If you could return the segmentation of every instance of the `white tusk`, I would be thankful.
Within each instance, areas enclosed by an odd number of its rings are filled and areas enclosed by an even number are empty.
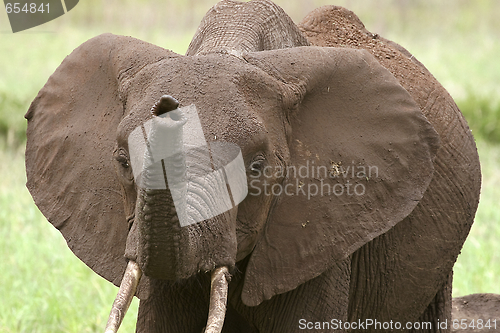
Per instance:
[[[221,333],[225,317],[228,291],[228,283],[229,273],[227,267],[219,267],[212,272],[211,279],[211,284],[210,303],[208,319],[205,333]]]
[[[128,263],[117,295],[113,304],[105,330],[105,333],[116,333],[118,330],[129,307],[137,289],[138,284],[142,274],[138,264],[131,260]]]

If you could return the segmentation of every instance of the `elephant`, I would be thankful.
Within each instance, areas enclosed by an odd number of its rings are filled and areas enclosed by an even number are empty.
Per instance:
[[[492,332],[500,330],[500,294],[484,293],[482,294],[472,294],[460,297],[453,298],[452,320],[452,332],[462,333],[477,332]]]
[[[423,65],[401,46],[367,31],[355,14],[341,7],[328,6],[315,9],[298,25],[278,6],[267,0],[255,0],[245,3],[223,0],[210,9],[203,19],[184,56],[130,37],[102,34],[82,44],[64,60],[37,95],[25,116],[28,121],[26,155],[27,186],[41,212],[64,236],[70,249],[91,269],[120,288],[105,331],[116,332],[133,295],[140,299],[136,332],[229,332],[370,331],[384,330],[447,332],[438,324],[451,320],[452,268],[471,227],[478,204],[481,179],[479,161],[472,132],[452,98]]]

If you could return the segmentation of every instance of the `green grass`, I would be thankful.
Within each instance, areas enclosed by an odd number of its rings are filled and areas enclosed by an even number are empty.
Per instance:
[[[26,99],[21,99],[16,95],[7,93],[3,91],[0,91],[0,137],[4,138],[5,142],[8,146],[18,146],[25,141],[25,127],[26,123],[23,117],[20,116],[21,111],[24,110],[29,101]]]
[[[24,160],[22,151],[0,150],[0,173],[2,177],[0,188],[0,264],[2,270],[2,283],[0,283],[0,333],[37,332],[103,332],[109,312],[118,288],[98,276],[72,254],[59,232],[48,223],[38,210],[25,186]],[[122,332],[134,332],[139,301],[135,300],[123,324]]]
[[[481,164],[483,181],[480,201],[475,221],[455,266],[453,289],[454,296],[460,296],[480,292],[488,292],[500,294],[500,241],[500,211],[499,207],[500,189],[500,174],[497,169],[500,164],[500,147],[484,142],[478,142],[478,148]]]
[[[458,100],[458,105],[468,120],[470,126],[476,138],[482,138],[491,142],[500,143],[500,99],[492,97],[478,95],[475,93],[469,93],[465,99]]]
[[[476,138],[481,138],[500,144],[500,83],[500,62],[493,60],[500,51],[500,37],[490,33],[481,34],[482,38],[478,40],[476,35],[466,32],[462,35],[453,37],[446,34],[437,36],[433,35],[426,39],[410,38],[406,36],[394,37],[393,39],[406,46],[431,72],[453,97],[466,118]]]

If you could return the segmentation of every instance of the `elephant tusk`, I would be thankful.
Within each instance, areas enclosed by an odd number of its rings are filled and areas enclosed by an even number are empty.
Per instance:
[[[225,317],[227,300],[229,275],[228,268],[224,266],[216,269],[212,272],[211,281],[210,303],[208,319],[205,333],[221,333]]]
[[[116,333],[118,330],[135,294],[142,273],[137,263],[131,260],[128,263],[117,295],[113,304],[105,330],[105,333]]]

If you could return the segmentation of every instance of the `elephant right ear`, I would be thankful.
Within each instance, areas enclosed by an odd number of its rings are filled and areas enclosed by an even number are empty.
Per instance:
[[[438,135],[409,94],[391,73],[366,51],[344,48],[299,47],[294,49],[267,51],[247,54],[244,59],[269,74],[283,87],[283,100],[290,99],[288,139],[289,158],[286,162],[286,174],[262,236],[258,241],[248,263],[242,295],[243,303],[253,306],[274,296],[291,290],[303,283],[320,275],[336,262],[343,261],[359,248],[390,229],[410,214],[422,198],[432,178],[434,170],[433,160],[440,145]]]
[[[94,271],[116,285],[120,284],[126,265],[124,254],[129,225],[125,215],[123,193],[114,167],[113,152],[116,146],[117,127],[124,116],[125,105],[135,103],[127,97],[127,82],[145,66],[178,55],[164,49],[133,38],[106,34],[89,40],[76,49],[64,60],[33,101],[25,117],[28,121],[26,156],[27,186],[36,204],[45,216],[63,235],[72,251]]]

